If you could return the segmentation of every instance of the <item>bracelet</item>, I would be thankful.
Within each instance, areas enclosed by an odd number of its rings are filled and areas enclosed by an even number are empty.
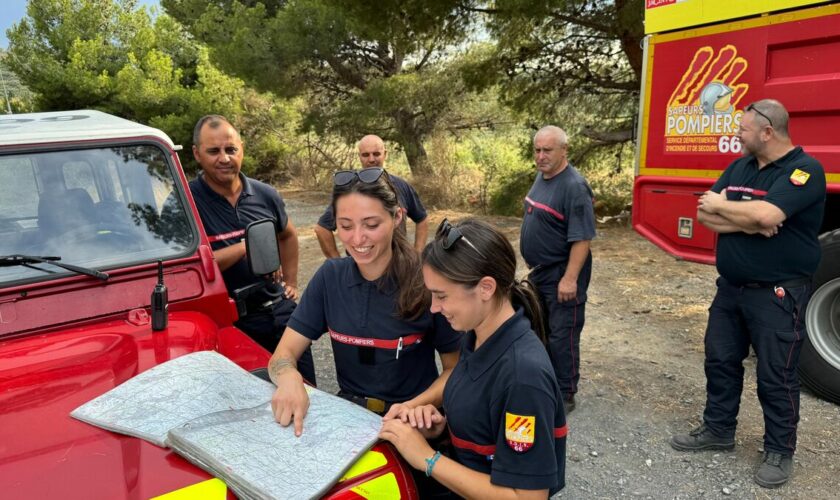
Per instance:
[[[436,463],[441,456],[441,451],[436,451],[434,455],[430,458],[425,458],[426,464],[426,468],[425,473],[427,477],[431,477],[433,469]]]

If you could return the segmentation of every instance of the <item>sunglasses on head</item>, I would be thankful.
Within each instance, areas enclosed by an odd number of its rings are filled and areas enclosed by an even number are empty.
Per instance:
[[[469,246],[482,257],[486,258],[482,252],[464,235],[459,228],[454,226],[445,217],[436,230],[436,240],[441,240],[444,250],[449,251],[460,239]]]
[[[766,119],[770,126],[770,127],[774,127],[772,120],[764,113],[757,108],[754,103],[750,103],[745,109],[745,111],[752,111],[759,115],[765,119]]]
[[[344,186],[353,182],[356,180],[368,184],[372,184],[378,181],[384,172],[384,168],[378,167],[372,167],[359,170],[343,170],[334,172],[334,186]]]

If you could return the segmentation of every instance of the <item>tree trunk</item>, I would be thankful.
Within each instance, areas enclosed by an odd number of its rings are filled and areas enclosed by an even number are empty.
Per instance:
[[[421,140],[417,136],[412,136],[401,142],[405,152],[409,166],[414,177],[425,176],[429,176],[433,173],[428,160],[428,156]]]
[[[417,116],[413,115],[408,110],[399,110],[394,117],[397,130],[397,140],[404,149],[411,172],[414,177],[421,177],[429,176],[433,173],[428,160],[428,156],[422,141],[426,137],[427,133],[421,130],[417,122]]]
[[[643,50],[641,46],[641,40],[644,36],[643,23],[643,2],[640,0],[615,0],[615,6],[620,20],[617,27],[616,34],[622,49],[635,76],[636,82],[641,82],[641,75],[643,60]]]

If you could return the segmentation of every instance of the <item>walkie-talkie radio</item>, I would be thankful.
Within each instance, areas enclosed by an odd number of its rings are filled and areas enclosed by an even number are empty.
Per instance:
[[[168,292],[163,280],[163,263],[159,259],[158,264],[158,281],[153,290],[151,297],[152,331],[158,331],[166,329],[168,324]]]

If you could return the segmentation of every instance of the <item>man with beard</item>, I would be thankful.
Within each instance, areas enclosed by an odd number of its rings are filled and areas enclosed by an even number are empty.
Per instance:
[[[765,99],[746,106],[737,132],[745,155],[729,166],[709,191],[699,198],[697,220],[719,234],[716,261],[719,274],[716,295],[710,308],[705,340],[706,404],[702,424],[688,434],[674,435],[669,443],[679,451],[733,450],[744,372],[743,362],[752,347],[756,355],[757,393],[763,412],[765,428],[763,461],[754,475],[755,482],[766,488],[778,487],[787,481],[791,473],[799,412],[800,386],[797,370],[802,342],[806,334],[804,322],[806,308],[812,289],[812,276],[819,264],[821,252],[818,238],[825,207],[826,181],[822,166],[799,147],[793,145],[788,133],[789,114],[777,100]]]

